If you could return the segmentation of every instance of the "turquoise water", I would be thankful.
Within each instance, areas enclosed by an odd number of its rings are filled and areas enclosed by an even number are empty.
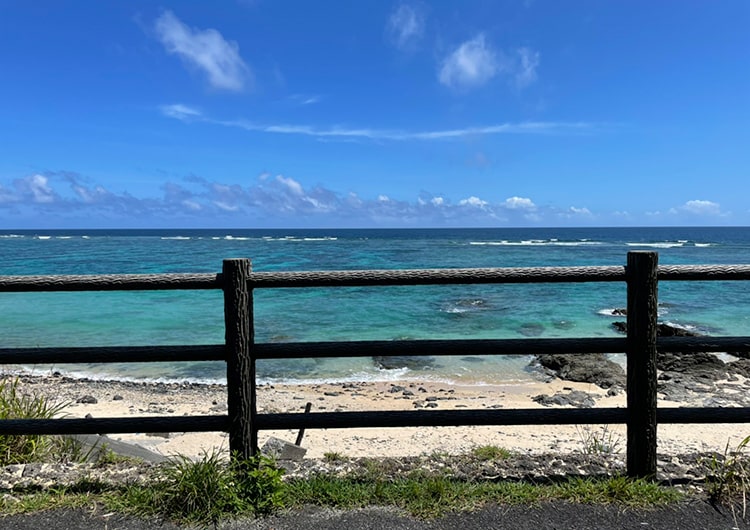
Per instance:
[[[750,228],[584,228],[574,229],[307,230],[205,230],[0,232],[0,275],[192,272],[219,272],[223,258],[249,257],[255,271],[604,265],[624,265],[628,250],[658,250],[661,264],[747,264],[750,260]],[[626,305],[625,285],[597,283],[581,285],[496,285],[258,290],[255,295],[256,340],[260,342],[291,341],[454,338],[593,337],[615,336],[608,311]],[[223,342],[223,306],[219,291],[172,291],[123,293],[0,293],[0,347],[175,344],[214,344]],[[526,357],[467,359],[458,351],[455,356],[435,359],[433,365],[419,370],[379,370],[370,359],[335,359],[260,361],[258,367],[259,378],[269,381],[382,380],[414,377],[482,382],[529,378]],[[661,319],[716,335],[750,335],[750,282],[664,282],[660,285]],[[225,367],[220,363],[141,364],[39,367],[102,377],[192,380],[223,380]]]

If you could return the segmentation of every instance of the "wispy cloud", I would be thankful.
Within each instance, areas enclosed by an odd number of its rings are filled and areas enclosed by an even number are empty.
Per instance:
[[[281,134],[302,135],[323,138],[354,138],[374,140],[406,141],[423,140],[442,140],[461,139],[466,137],[505,134],[549,134],[590,132],[595,129],[595,125],[584,122],[532,122],[510,123],[455,129],[416,132],[362,128],[349,128],[337,127],[326,129],[303,125],[263,125],[243,120],[225,121],[218,120],[213,122],[221,125],[237,127],[250,131]]]
[[[241,91],[251,79],[251,73],[250,69],[240,56],[237,43],[233,41],[227,41],[220,32],[214,29],[208,29],[202,30],[189,27],[180,20],[170,11],[166,11],[156,19],[155,26],[156,34],[168,52],[177,55],[186,63],[192,67],[196,67],[206,75],[211,86],[215,88],[233,91]]]
[[[533,83],[537,78],[537,71],[540,61],[540,53],[527,48],[518,48],[517,53],[518,63],[514,70],[514,82],[518,88],[523,88]]]
[[[172,104],[170,105],[164,105],[160,107],[161,112],[168,117],[186,121],[201,119],[203,116],[201,111],[195,108],[181,104]]]
[[[228,120],[216,119],[206,115],[196,108],[181,104],[171,104],[158,107],[164,116],[182,121],[199,121],[211,124],[237,128],[248,131],[272,134],[309,136],[324,139],[336,139],[343,140],[352,139],[380,141],[429,141],[462,139],[468,137],[507,134],[578,134],[595,132],[600,126],[594,123],[582,122],[530,122],[508,123],[429,131],[413,131],[364,128],[331,127],[325,128],[296,124],[264,124],[242,119]]]
[[[322,97],[318,95],[292,94],[294,95],[289,96],[289,100],[297,104],[302,105],[309,105],[319,103],[322,99]]]
[[[425,28],[425,18],[423,9],[419,6],[415,4],[412,5],[404,3],[395,8],[388,19],[386,26],[386,31],[390,41],[394,46],[403,51],[411,50],[415,48],[423,36]]]

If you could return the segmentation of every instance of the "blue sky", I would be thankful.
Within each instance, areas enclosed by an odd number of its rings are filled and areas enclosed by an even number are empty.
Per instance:
[[[338,227],[750,225],[749,181],[750,173],[750,3],[744,0],[703,1],[491,0],[389,2],[385,0],[331,1],[239,0],[217,1],[0,1],[0,228],[179,227]]]

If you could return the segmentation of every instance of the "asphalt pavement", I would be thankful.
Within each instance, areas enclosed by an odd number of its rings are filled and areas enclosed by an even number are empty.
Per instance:
[[[648,510],[635,510],[613,506],[575,504],[564,502],[545,503],[537,506],[496,506],[469,513],[455,514],[437,519],[424,521],[408,517],[392,509],[376,508],[343,511],[312,507],[263,518],[231,521],[196,528],[214,528],[222,530],[381,530],[443,530],[502,529],[525,530],[558,530],[569,529],[592,530],[634,529],[643,530],[713,530],[750,529],[750,515],[743,521],[740,513],[734,514],[728,509],[717,510],[704,501],[694,500],[664,508]],[[93,507],[89,510],[53,510],[24,515],[0,517],[0,528],[4,530],[174,530],[187,528],[162,520],[136,518],[102,512],[100,508]]]

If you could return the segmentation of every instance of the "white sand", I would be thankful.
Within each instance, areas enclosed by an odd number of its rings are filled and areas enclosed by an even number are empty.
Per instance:
[[[511,384],[488,386],[469,386],[409,381],[400,382],[309,385],[265,385],[258,388],[258,412],[302,412],[307,402],[312,403],[312,412],[380,410],[415,410],[415,401],[429,414],[426,403],[437,403],[436,410],[501,408],[506,409],[537,409],[543,407],[532,400],[533,396],[575,389],[598,395],[596,407],[625,407],[625,393],[607,398],[607,392],[593,385],[554,380],[548,383]],[[595,435],[598,439],[613,443],[616,449],[625,452],[626,433],[624,425],[582,426],[490,426],[336,429],[307,429],[302,445],[307,449],[307,457],[320,458],[327,452],[348,456],[404,456],[437,453],[463,454],[476,446],[495,445],[519,452],[535,453],[580,451],[586,438]],[[117,417],[226,414],[226,388],[219,386],[141,384],[76,380],[51,376],[23,378],[24,391],[42,393],[57,400],[69,403],[64,412],[70,417]],[[731,448],[748,434],[749,425],[660,425],[658,429],[659,452],[670,454],[723,450],[729,442]],[[114,434],[109,437],[133,443],[162,454],[196,456],[205,451],[229,448],[226,433],[137,433],[133,434]],[[259,435],[260,446],[271,435],[294,443],[298,431],[261,431]],[[93,396],[98,402],[93,404],[75,403],[83,395]],[[391,391],[393,385],[399,385],[414,395]],[[681,406],[660,400],[659,406]]]

